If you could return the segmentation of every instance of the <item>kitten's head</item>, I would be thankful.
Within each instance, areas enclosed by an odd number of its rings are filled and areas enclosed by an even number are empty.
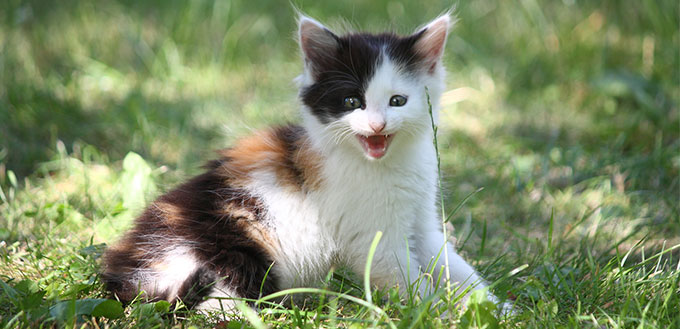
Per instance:
[[[302,16],[299,21],[299,40],[305,64],[304,72],[300,79],[304,121],[313,143],[322,149],[341,148],[364,155],[371,160],[381,159],[395,152],[398,148],[431,135],[431,125],[427,102],[426,89],[431,99],[435,121],[437,116],[439,98],[443,89],[444,70],[441,60],[448,32],[452,23],[449,15],[443,15],[410,35],[352,33],[339,36],[313,19]]]

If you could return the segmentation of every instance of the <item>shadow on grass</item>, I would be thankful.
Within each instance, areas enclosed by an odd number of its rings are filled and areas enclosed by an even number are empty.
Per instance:
[[[164,163],[176,161],[179,156],[170,144],[166,150],[152,148],[159,139],[166,139],[167,143],[206,145],[219,136],[218,132],[195,125],[191,117],[191,110],[197,101],[191,100],[172,102],[149,99],[134,91],[124,99],[114,104],[100,104],[101,108],[87,109],[74,102],[64,101],[44,92],[32,89],[28,86],[15,85],[11,87],[8,109],[0,112],[0,135],[3,142],[0,146],[7,150],[6,164],[8,169],[14,170],[19,176],[25,176],[36,170],[36,166],[55,156],[55,147],[58,140],[63,142],[69,149],[75,144],[91,145],[100,150],[106,150],[106,154],[113,159],[121,159],[128,151],[133,151],[156,163]],[[206,152],[196,148],[187,148],[185,157],[191,159],[201,158]],[[178,138],[186,141],[178,142]]]

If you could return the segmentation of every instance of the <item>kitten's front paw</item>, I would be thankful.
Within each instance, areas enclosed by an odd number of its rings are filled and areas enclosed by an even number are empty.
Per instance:
[[[498,297],[488,291],[488,288],[484,288],[473,291],[466,298],[464,304],[465,308],[468,308],[470,303],[474,303],[484,305],[486,304],[485,308],[494,308],[495,305],[496,314],[501,317],[506,317],[516,315],[517,311],[512,301],[506,301],[502,302]],[[492,302],[494,306],[487,305]]]
[[[498,308],[498,312],[501,317],[507,317],[514,316],[518,314],[518,312],[514,305],[514,303],[508,302],[507,301],[500,304],[496,304]]]
[[[517,311],[512,301],[507,301],[501,302],[500,299],[490,292],[487,297],[489,301],[493,302],[496,306],[498,314],[502,317],[506,317],[516,315]]]

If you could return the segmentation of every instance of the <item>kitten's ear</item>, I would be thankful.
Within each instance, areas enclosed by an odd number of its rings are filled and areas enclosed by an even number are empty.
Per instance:
[[[305,62],[312,65],[312,67],[317,66],[333,56],[339,45],[338,41],[338,37],[327,28],[317,21],[304,15],[299,15],[299,43],[304,56]]]
[[[449,13],[448,13],[434,20],[414,33],[417,38],[417,40],[414,45],[415,52],[421,56],[421,58],[429,73],[433,73],[436,66],[442,57],[449,30],[454,23]]]

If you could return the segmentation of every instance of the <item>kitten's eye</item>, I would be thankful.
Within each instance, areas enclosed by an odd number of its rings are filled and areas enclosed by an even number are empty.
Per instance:
[[[399,95],[395,95],[391,97],[389,104],[393,107],[400,107],[406,104],[407,100],[408,99],[404,96]]]
[[[350,109],[356,109],[362,107],[362,103],[359,97],[346,97],[344,100],[344,107]]]

